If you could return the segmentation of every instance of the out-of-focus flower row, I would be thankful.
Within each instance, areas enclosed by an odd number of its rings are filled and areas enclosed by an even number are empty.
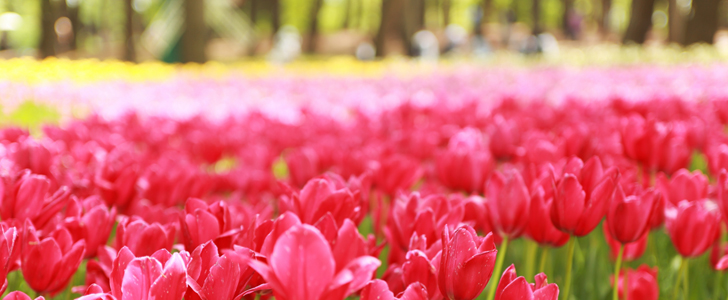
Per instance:
[[[634,268],[616,269],[616,278],[594,277],[598,283],[585,297],[601,298],[611,283],[616,297],[651,300],[660,295],[658,272],[670,272],[689,300],[689,272],[715,275],[728,268],[721,225],[728,219],[728,136],[723,129],[728,122],[728,94],[720,76],[728,71],[718,67],[680,67],[671,75],[645,68],[580,71],[555,70],[472,72],[403,80],[376,79],[179,81],[161,86],[110,82],[103,85],[148,91],[126,94],[140,111],[106,119],[98,115],[43,128],[39,138],[16,126],[0,129],[0,279],[9,299],[31,299],[18,288],[21,281],[40,296],[51,297],[72,291],[84,299],[320,299],[476,299],[485,289],[491,299],[568,299],[571,287],[587,279],[570,277],[578,238],[607,246],[617,265],[643,257],[649,239],[669,239],[679,258],[680,271],[657,269],[668,258]],[[188,118],[159,116],[163,109],[145,112],[144,101],[168,107],[189,102],[180,96],[221,102],[229,109],[239,100],[246,109],[225,111],[226,117],[197,116]],[[542,253],[565,246],[568,256],[550,269],[566,270],[566,276],[547,278],[545,253],[537,271],[534,251],[504,270],[506,255],[524,239],[540,247]],[[112,90],[86,88],[84,97],[117,101]],[[710,251],[710,263],[687,265]],[[84,283],[72,284],[74,274],[81,274]],[[338,104],[339,115],[324,106]],[[63,98],[64,89],[48,89]]]

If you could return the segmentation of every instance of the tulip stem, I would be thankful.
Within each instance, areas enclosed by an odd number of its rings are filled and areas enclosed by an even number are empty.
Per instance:
[[[526,278],[530,278],[534,277],[534,270],[536,257],[536,253],[538,249],[538,245],[533,241],[527,240],[524,241],[527,243],[526,256],[526,272],[525,274]]]
[[[572,236],[569,240],[567,246],[568,251],[567,254],[567,264],[565,281],[564,296],[563,300],[568,300],[570,295],[571,281],[572,272],[573,264],[573,259],[576,243],[576,237]]]
[[[493,284],[489,290],[487,300],[494,300],[498,284],[501,276],[500,272],[501,272],[506,253],[509,240],[507,236],[504,236],[501,244],[501,248],[502,249],[498,250],[496,262],[493,273],[493,276],[496,276],[497,280],[493,281]]]
[[[686,267],[686,258],[681,258],[681,263],[678,272],[675,284],[673,290],[673,300],[677,299],[678,292],[681,282],[685,267]]]
[[[624,250],[624,245],[620,243],[620,246],[617,258],[615,265],[614,275],[613,294],[613,300],[617,300],[619,299],[618,295],[619,277],[623,256]],[[627,293],[626,288],[623,292]]]
[[[683,282],[684,286],[684,299],[689,299],[689,260],[687,259],[684,260],[685,266],[684,272],[685,272],[684,276],[685,278]]]
[[[719,271],[718,270],[714,286],[714,290],[713,297],[714,300],[718,300],[721,292],[721,284],[723,276],[723,272]]]
[[[542,250],[539,266],[539,273],[543,273],[545,272],[546,260],[547,260],[550,248],[548,247],[543,247]]]

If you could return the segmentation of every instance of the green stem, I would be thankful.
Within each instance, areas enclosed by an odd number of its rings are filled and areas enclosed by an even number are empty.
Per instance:
[[[499,278],[500,280],[502,267],[505,257],[509,240],[507,236],[504,236],[501,244],[501,248],[498,252],[493,274],[496,276],[497,280],[493,282],[493,286],[492,284],[490,291],[489,289],[487,300],[494,300]]]
[[[618,255],[615,266],[614,274],[613,295],[613,300],[617,300],[619,299],[618,294],[619,278],[619,274],[621,267],[623,256],[624,249],[624,245],[620,245],[620,249],[619,250]],[[624,292],[627,293],[627,291],[625,288]]]
[[[685,264],[685,267],[684,272],[685,272],[684,276],[685,280],[683,281],[684,287],[684,299],[689,299],[689,264],[688,258],[684,260]]]
[[[534,270],[536,257],[536,253],[538,249],[538,245],[534,241],[526,240],[524,241],[527,243],[526,256],[525,260],[526,262],[526,270],[525,277],[528,278],[533,278],[535,274],[534,275]]]
[[[718,300],[721,290],[721,284],[723,276],[723,272],[719,271],[718,270],[714,286],[713,299],[716,300]]]
[[[678,291],[679,289],[686,264],[686,258],[681,258],[681,263],[678,272],[675,284],[673,288],[673,300],[677,299]]]
[[[571,281],[572,272],[573,264],[573,260],[574,252],[576,244],[576,237],[572,236],[569,240],[567,245],[568,249],[567,258],[567,265],[565,281],[564,296],[563,300],[568,300],[570,295]]]
[[[543,247],[542,250],[539,266],[538,272],[540,273],[544,273],[545,272],[546,260],[547,260],[550,248],[546,246],[547,247]]]

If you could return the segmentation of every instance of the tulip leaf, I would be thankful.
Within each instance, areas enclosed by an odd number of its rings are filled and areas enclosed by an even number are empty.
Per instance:
[[[285,161],[282,157],[280,157],[274,161],[272,165],[272,170],[273,174],[276,179],[283,179],[288,177],[289,173],[288,167]]]

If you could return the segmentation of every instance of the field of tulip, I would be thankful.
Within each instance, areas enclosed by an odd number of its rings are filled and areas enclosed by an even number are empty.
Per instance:
[[[488,67],[455,63],[441,67],[409,63],[365,64],[338,62],[317,73],[268,68],[256,63],[234,67],[216,66],[130,65],[112,62],[0,60],[0,105],[0,280],[4,299],[231,300],[236,299],[318,300],[623,299],[728,299],[728,241],[725,237],[728,205],[728,66],[722,63],[661,65]]]

